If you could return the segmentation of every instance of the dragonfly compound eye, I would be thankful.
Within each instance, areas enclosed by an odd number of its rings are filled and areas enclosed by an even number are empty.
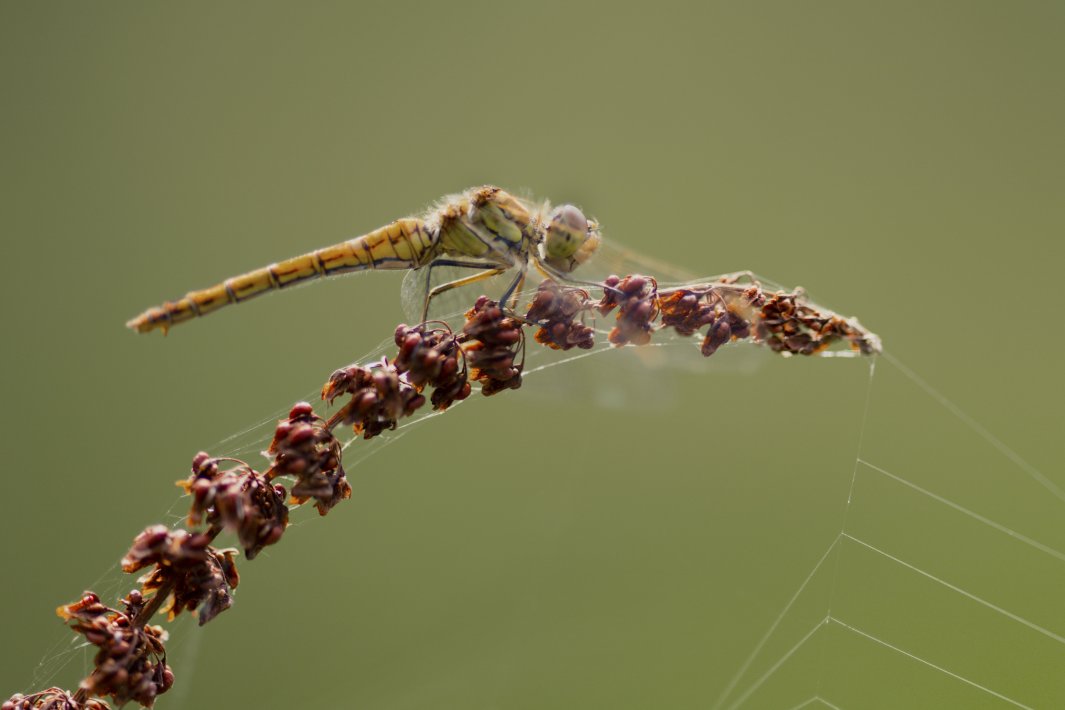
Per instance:
[[[542,249],[545,262],[551,266],[564,272],[570,272],[589,258],[599,243],[598,226],[587,219],[581,210],[572,205],[560,205],[551,212],[548,219],[548,225]]]

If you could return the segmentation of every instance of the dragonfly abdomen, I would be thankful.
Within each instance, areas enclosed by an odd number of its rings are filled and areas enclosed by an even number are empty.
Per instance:
[[[173,325],[210,313],[228,304],[243,302],[257,295],[314,279],[371,269],[408,269],[422,266],[434,258],[439,240],[436,232],[430,231],[421,219],[408,218],[399,220],[360,237],[327,247],[234,277],[209,288],[190,292],[182,298],[147,310],[126,324],[140,333],[160,329],[165,332]]]

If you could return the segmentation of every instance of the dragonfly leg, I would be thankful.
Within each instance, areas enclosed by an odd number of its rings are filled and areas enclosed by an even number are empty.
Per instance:
[[[469,259],[465,260],[441,258],[431,261],[426,267],[426,286],[423,305],[422,321],[426,320],[431,299],[436,293],[432,284],[432,268],[447,266],[452,267],[487,270],[502,268],[500,264],[494,261]]]
[[[430,303],[433,298],[447,291],[483,280],[501,274],[507,270],[497,265],[473,274],[469,276],[458,279],[430,288],[426,295],[423,308],[422,319],[424,321],[428,319],[428,312]]]
[[[499,302],[506,307],[509,301],[514,300],[509,305],[510,310],[516,310],[518,299],[525,282],[528,265],[527,261],[522,266],[517,276],[507,288]]]

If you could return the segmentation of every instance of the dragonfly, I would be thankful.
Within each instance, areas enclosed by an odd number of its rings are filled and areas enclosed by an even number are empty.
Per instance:
[[[571,274],[594,255],[601,244],[600,225],[571,204],[532,203],[495,186],[481,186],[445,198],[423,216],[403,218],[361,236],[235,276],[209,288],[189,292],[183,297],[148,309],[126,323],[134,332],[167,331],[173,326],[270,292],[318,279],[371,270],[410,270],[424,272],[421,317],[427,319],[431,302],[448,291],[507,274],[509,279],[499,303],[514,303],[531,269],[559,282],[602,288],[601,284],[574,279]],[[458,269],[470,273],[433,286],[432,271],[447,267],[446,274]]]
[[[749,338],[786,354],[827,354],[832,344],[849,343],[853,353],[870,354],[880,351],[879,339],[853,319],[845,319],[808,301],[801,288],[787,294],[780,286],[746,271],[696,279],[683,270],[602,241],[599,223],[573,204],[557,205],[520,198],[496,186],[480,186],[445,198],[422,216],[401,218],[366,234],[227,279],[218,284],[148,309],[126,323],[136,332],[167,331],[176,325],[271,291],[292,287],[312,280],[374,270],[407,270],[402,296],[408,316],[426,324],[432,303],[447,302],[446,294],[470,285],[503,286],[496,302],[523,323],[531,322],[516,311],[530,270],[570,289],[589,288],[604,294],[599,310],[605,315],[616,306],[622,326],[611,331],[610,341],[616,345],[634,342],[624,334],[626,327],[637,336],[634,344],[644,344],[652,331],[669,328],[686,337],[709,325],[701,351],[706,357],[725,342]],[[623,266],[670,279],[669,283],[645,276],[618,278]],[[437,270],[448,276],[465,273],[434,285],[433,273]],[[582,317],[595,307],[586,299],[579,308]],[[579,268],[596,281],[573,276]],[[455,309],[442,319],[467,311]],[[595,255],[598,266],[587,264]]]

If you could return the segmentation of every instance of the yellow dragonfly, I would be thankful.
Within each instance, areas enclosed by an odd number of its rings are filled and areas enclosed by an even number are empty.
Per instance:
[[[264,293],[321,278],[371,270],[407,270],[402,295],[407,316],[420,322],[428,321],[430,305],[449,304],[443,294],[478,282],[502,292],[496,302],[515,312],[530,268],[558,283],[587,287],[604,293],[604,300],[615,303],[645,301],[642,316],[622,305],[617,318],[639,324],[644,342],[652,330],[667,326],[686,336],[715,321],[714,340],[746,339],[751,334],[777,352],[821,354],[833,343],[846,340],[857,353],[880,352],[879,340],[853,319],[845,319],[808,301],[801,289],[788,294],[778,286],[746,272],[695,279],[675,267],[602,242],[599,225],[571,203],[557,206],[521,199],[495,186],[482,186],[446,198],[420,218],[407,217],[358,237],[237,276],[147,310],[126,323],[135,332],[166,331],[175,325]],[[673,286],[664,288],[653,276],[622,280],[610,275],[640,272],[668,278]],[[438,269],[448,277],[458,270],[473,272],[434,285],[433,272]],[[585,280],[575,279],[571,274],[597,254],[594,267],[584,267]],[[466,309],[453,308],[444,320]],[[765,285],[777,292],[769,300]],[[641,292],[627,293],[626,285]],[[734,319],[726,330],[725,320]]]
[[[482,186],[445,199],[421,218],[404,218],[356,238],[239,275],[206,289],[190,292],[183,297],[149,309],[129,321],[126,326],[138,332],[167,331],[172,326],[215,311],[227,305],[243,302],[263,293],[300,284],[310,280],[368,270],[425,270],[421,319],[426,320],[430,302],[444,292],[513,271],[499,303],[511,303],[521,291],[530,266],[543,275],[565,283],[595,284],[575,281],[568,275],[592,256],[600,244],[599,224],[568,203],[551,209],[547,203],[536,205],[493,186]],[[441,267],[474,270],[469,275],[432,286],[432,271]]]

